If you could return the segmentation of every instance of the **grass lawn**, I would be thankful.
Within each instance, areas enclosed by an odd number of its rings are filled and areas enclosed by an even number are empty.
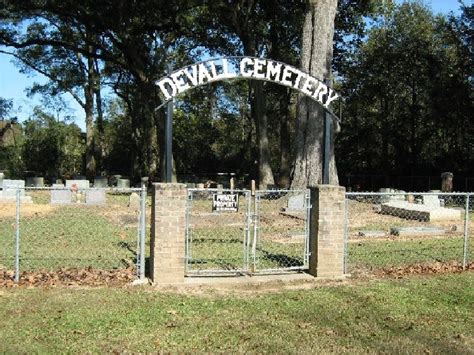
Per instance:
[[[144,352],[163,351],[184,352],[205,351],[262,353],[348,352],[471,353],[474,348],[474,286],[474,272],[371,282],[361,282],[270,293],[245,290],[220,292],[207,291],[203,294],[186,295],[160,292],[147,287],[121,289],[117,288],[78,289],[68,288],[42,289],[0,289],[0,351],[8,353],[49,352],[93,352],[116,351]]]
[[[463,258],[463,238],[457,237],[458,238],[437,239],[423,238],[412,240],[385,240],[379,241],[375,240],[366,240],[348,244],[348,264],[349,270],[366,269],[374,269],[387,267],[412,265],[419,263],[448,262],[453,261],[462,262]],[[472,253],[468,257],[472,261]]]

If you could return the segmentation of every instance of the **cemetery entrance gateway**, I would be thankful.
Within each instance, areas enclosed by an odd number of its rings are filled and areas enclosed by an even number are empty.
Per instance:
[[[253,196],[250,190],[211,189],[188,189],[186,215],[186,242],[185,246],[186,272],[187,276],[234,274],[278,273],[308,269],[309,249],[309,228],[310,190],[257,190]]]
[[[301,270],[308,268],[309,250],[309,222],[310,200],[309,191],[278,190],[258,191],[252,197],[250,190],[209,190],[189,189],[186,213],[186,273],[190,275],[216,273],[268,272],[290,270]],[[162,98],[162,104],[157,107],[155,111],[167,105],[165,147],[165,174],[167,183],[172,183],[172,126],[173,100],[179,95],[195,87],[222,80],[241,79],[268,81],[294,89],[320,104],[325,109],[322,175],[324,184],[329,184],[329,167],[332,125],[333,119],[340,120],[328,106],[340,96],[326,82],[290,65],[269,59],[237,56],[206,60],[174,71],[168,65],[168,75],[156,81]],[[211,202],[231,203],[237,199],[239,201],[237,210],[210,207]],[[232,201],[223,201],[227,198],[219,199],[216,194],[235,196]]]

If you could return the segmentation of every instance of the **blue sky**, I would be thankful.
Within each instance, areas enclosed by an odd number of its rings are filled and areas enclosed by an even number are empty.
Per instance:
[[[30,87],[34,82],[42,83],[46,79],[40,75],[29,75],[21,74],[11,60],[10,56],[0,53],[0,97],[6,98],[14,100],[15,115],[21,120],[28,118],[32,114],[34,105],[40,105],[40,97],[28,98],[26,94],[26,88]],[[451,11],[457,12],[459,8],[458,0],[429,0],[425,1],[436,13],[448,13]],[[76,117],[75,122],[84,130],[83,117],[84,115],[79,105],[66,94],[64,97],[70,107],[69,112],[55,112],[61,117],[71,114]],[[465,0],[465,4],[472,4],[472,0]],[[401,0],[397,0],[398,3],[404,2]]]

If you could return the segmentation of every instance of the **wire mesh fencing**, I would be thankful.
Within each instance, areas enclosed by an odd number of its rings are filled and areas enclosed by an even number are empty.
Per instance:
[[[250,222],[251,216],[250,207],[250,190],[202,189],[188,189],[188,199],[186,217],[186,271],[187,275],[211,274],[238,273],[246,271],[248,267],[248,255],[247,251],[249,240]]]
[[[252,245],[253,272],[279,272],[285,270],[302,270],[308,268],[310,194],[309,190],[270,190],[266,191],[256,191],[255,200],[255,213],[254,238]]]
[[[22,277],[32,273],[45,272],[62,272],[73,269],[81,269],[123,272],[129,274],[131,278],[144,278],[145,263],[146,211],[146,189],[83,189],[59,187],[50,188],[31,188],[13,189],[16,198],[9,203],[0,203],[0,244],[2,251],[0,258],[0,268],[9,271],[17,281]]]
[[[270,273],[304,269],[308,267],[309,203],[309,190],[279,190],[257,191],[253,197],[250,190],[210,189],[188,189],[188,197],[186,229],[186,275],[207,275],[227,273]]]
[[[346,193],[346,272],[354,276],[382,272],[393,272],[399,270],[422,270],[442,268],[455,269],[466,268],[473,259],[472,251],[473,227],[472,198],[469,194],[455,193],[397,193]]]

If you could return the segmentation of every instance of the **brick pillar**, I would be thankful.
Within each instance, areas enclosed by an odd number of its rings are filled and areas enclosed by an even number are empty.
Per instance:
[[[311,189],[311,203],[312,207],[310,221],[310,246],[309,273],[315,277],[332,278],[338,278],[344,276],[344,237],[345,215],[345,187],[326,185],[319,185]]]
[[[171,183],[154,183],[152,205],[151,234],[150,269],[151,280],[156,284],[161,285],[184,283],[185,263],[185,221],[187,190],[185,184]]]

